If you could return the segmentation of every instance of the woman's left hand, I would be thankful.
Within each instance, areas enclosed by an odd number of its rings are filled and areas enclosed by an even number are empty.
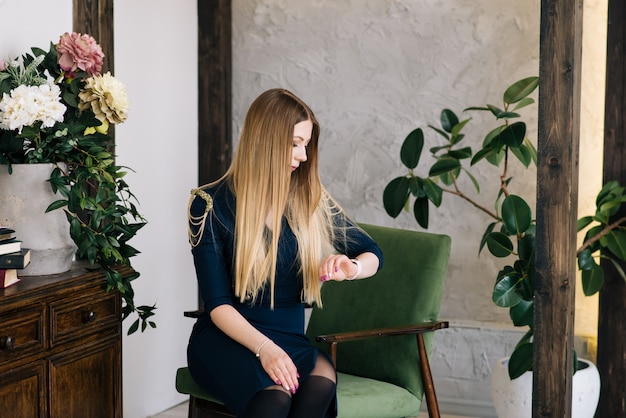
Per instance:
[[[357,265],[352,262],[346,255],[342,254],[329,255],[325,260],[323,260],[319,268],[319,273],[320,281],[324,282],[330,280],[341,281],[354,276],[357,272]]]

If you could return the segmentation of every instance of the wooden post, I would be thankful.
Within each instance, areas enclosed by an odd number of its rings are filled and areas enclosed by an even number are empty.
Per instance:
[[[611,263],[603,261],[602,266],[605,273],[605,283],[600,293],[599,303],[598,346],[597,365],[601,378],[600,401],[596,417],[626,417],[626,398],[624,394],[626,383],[626,284]],[[626,7],[623,0],[608,0],[608,27],[606,79],[605,129],[604,148],[604,182],[616,180],[626,186],[626,126],[624,113],[626,109]],[[622,209],[615,218],[626,215],[626,210]]]
[[[103,64],[103,72],[109,71],[114,72],[114,37],[113,14],[113,0],[73,0],[73,30],[80,33],[86,33],[94,37],[101,47],[105,56]]]
[[[231,0],[198,0],[198,113],[199,121],[198,142],[199,184],[204,184],[215,180],[222,176],[227,169],[230,162],[232,145],[232,100],[231,95],[232,89]]]
[[[73,31],[84,34],[88,34],[95,38],[101,47],[104,54],[102,73],[109,71],[114,75],[114,21],[113,6],[114,0],[73,0]],[[115,125],[111,124],[109,128],[108,134],[111,138],[110,145],[110,151],[114,152],[115,136]]]
[[[576,266],[579,131],[580,119],[580,86],[582,39],[582,0],[541,0],[540,66],[537,187],[537,213],[534,352],[533,385],[533,417],[567,418],[571,416]]]

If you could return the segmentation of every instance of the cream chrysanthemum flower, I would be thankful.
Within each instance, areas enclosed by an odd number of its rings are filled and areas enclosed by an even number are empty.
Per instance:
[[[129,104],[126,90],[124,84],[107,72],[105,74],[88,78],[84,88],[79,94],[80,101],[79,106],[79,110],[92,110],[97,118],[101,121],[106,120],[111,123],[122,123],[127,119],[127,115]]]
[[[42,128],[54,126],[56,122],[62,122],[66,108],[60,101],[60,88],[55,84],[44,84],[37,86],[21,85],[12,90],[9,94],[3,94],[0,103],[0,129],[9,130],[17,129],[20,134],[24,126],[32,126],[37,122],[42,122]]]

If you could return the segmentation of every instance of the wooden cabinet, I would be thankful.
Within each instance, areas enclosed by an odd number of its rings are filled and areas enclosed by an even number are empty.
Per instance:
[[[105,279],[101,271],[89,271],[79,262],[68,272],[56,275],[23,277],[21,282],[6,289],[0,289],[0,417],[25,418],[41,417],[64,418],[113,418],[122,416],[121,323],[121,301],[118,291],[107,292]],[[124,268],[122,274],[130,274],[132,270]]]

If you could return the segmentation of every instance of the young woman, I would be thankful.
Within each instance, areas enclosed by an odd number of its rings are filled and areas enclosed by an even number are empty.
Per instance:
[[[207,314],[195,324],[188,346],[188,365],[195,382],[220,399],[239,417],[278,417],[317,418],[336,416],[336,375],[330,357],[311,345],[304,332],[305,304],[322,304],[320,289],[324,281],[361,279],[372,275],[382,266],[382,253],[376,243],[347,217],[321,185],[318,170],[318,143],[320,128],[311,109],[295,95],[284,89],[272,89],[261,94],[252,104],[247,114],[233,162],[225,175],[215,183],[192,190],[189,208],[189,234],[200,291]]]

